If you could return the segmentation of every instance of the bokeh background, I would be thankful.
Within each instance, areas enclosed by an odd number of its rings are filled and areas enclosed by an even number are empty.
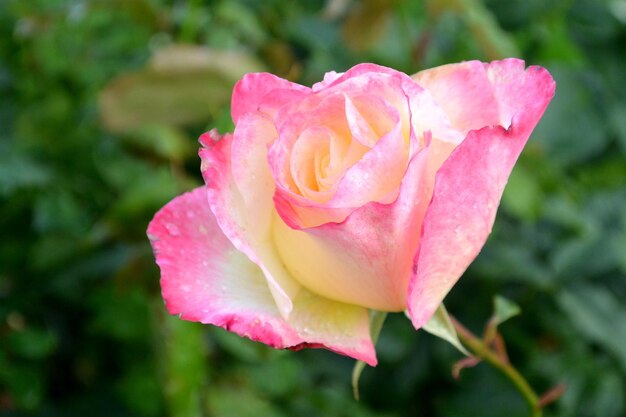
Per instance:
[[[350,383],[352,360],[322,350],[276,351],[210,326],[181,321],[166,314],[159,294],[158,274],[144,230],[153,214],[171,198],[200,184],[197,136],[212,127],[230,131],[229,101],[232,85],[244,72],[265,70],[307,85],[321,79],[326,70],[344,70],[359,62],[375,62],[409,73],[448,62],[516,56],[547,67],[557,81],[557,94],[513,172],[487,246],[446,300],[448,310],[477,333],[491,314],[493,296],[500,293],[520,305],[524,313],[501,326],[512,361],[540,393],[559,383],[567,385],[567,392],[546,410],[545,416],[618,417],[626,415],[626,0],[298,0],[188,0],[0,0],[0,416],[242,417],[334,416],[526,416],[525,405],[507,380],[485,364],[463,371],[458,381],[451,376],[451,366],[461,355],[446,343],[413,328],[401,314],[389,317],[378,344],[380,366],[366,369],[361,378],[361,401],[353,401]]]

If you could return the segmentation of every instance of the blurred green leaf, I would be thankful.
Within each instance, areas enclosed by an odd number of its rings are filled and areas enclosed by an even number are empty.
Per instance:
[[[100,96],[100,107],[103,123],[111,131],[120,133],[132,131],[145,125],[164,124],[183,126],[205,121],[228,104],[234,83],[246,73],[259,71],[263,68],[255,59],[243,53],[212,50],[205,47],[185,45],[171,45],[156,52],[147,68],[142,71],[121,75],[109,83]]]
[[[511,301],[497,294],[494,298],[494,308],[493,317],[495,321],[495,325],[497,326],[508,320],[513,317],[517,316],[521,313],[521,309],[518,305]]]
[[[11,349],[14,353],[24,358],[33,359],[40,359],[50,355],[57,347],[57,339],[54,334],[47,330],[38,328],[29,327],[11,332],[7,339]]]
[[[43,233],[55,233],[63,232],[78,235],[84,234],[88,229],[90,225],[90,220],[87,216],[87,212],[81,201],[73,195],[62,190],[51,190],[40,194],[35,204],[34,211],[34,226],[37,231]]]
[[[626,388],[623,376],[615,372],[606,372],[596,386],[597,394],[593,406],[596,415],[606,417],[616,417],[623,416],[625,409],[624,404]]]
[[[30,157],[16,152],[14,148],[10,146],[3,146],[5,143],[0,143],[0,197],[5,197],[18,190],[25,187],[40,187],[50,182],[53,177],[51,172],[43,165],[37,162]]]
[[[169,170],[163,168],[151,173],[138,177],[133,178],[133,183],[128,186],[123,192],[111,208],[111,214],[116,218],[123,222],[128,222],[140,214],[149,214],[150,211],[156,211],[165,203],[177,195],[181,189]]]
[[[270,360],[261,362],[256,366],[246,370],[250,375],[256,389],[261,393],[270,397],[286,397],[300,390],[300,381],[306,377],[302,375],[302,368],[293,355],[281,355],[274,360]]]
[[[120,380],[117,389],[121,397],[135,415],[149,417],[161,415],[163,404],[163,399],[159,384],[158,378],[154,369],[150,368],[148,364],[143,362],[139,362],[126,369],[124,375]]]
[[[529,221],[533,221],[540,215],[540,211],[542,207],[543,193],[540,187],[538,179],[533,173],[522,164],[518,164],[513,171],[509,179],[502,198],[502,204],[505,209],[522,219]]]
[[[621,365],[622,369],[626,371],[626,327],[622,325],[626,320],[626,309],[614,296],[610,291],[604,288],[587,284],[577,286],[569,290],[565,290],[558,294],[557,299],[561,307],[573,325],[580,331],[581,335],[590,341],[598,344],[614,355]]]
[[[242,389],[242,387],[214,386],[211,390],[207,399],[209,412],[211,416],[218,417],[230,417],[234,416],[241,417],[251,417],[264,416],[271,417],[281,417],[286,415],[268,401],[262,398],[252,391],[248,389]]]
[[[36,368],[25,366],[13,366],[5,371],[4,382],[8,388],[11,397],[19,408],[33,412],[41,405],[44,395],[45,384],[43,380],[43,375]]]
[[[217,19],[231,25],[228,32],[232,37],[235,32],[244,40],[245,44],[260,45],[269,38],[266,32],[268,28],[262,25],[259,14],[254,12],[253,8],[239,2],[229,1],[223,1],[218,3],[215,12]]]
[[[520,56],[519,50],[509,35],[501,29],[497,21],[491,12],[484,6],[480,0],[431,0],[427,2],[427,8],[431,16],[438,18],[448,12],[454,12],[464,21],[478,46],[482,49],[485,56],[488,60],[501,59],[507,57],[511,57]]]
[[[542,146],[552,162],[565,166],[582,162],[602,152],[608,144],[607,126],[594,102],[593,89],[590,81],[584,77],[581,71],[561,66],[551,66],[549,68],[557,84],[557,91],[555,96],[533,134],[535,144]]]
[[[252,341],[221,329],[214,329],[212,335],[215,339],[218,345],[225,351],[232,355],[239,360],[251,363],[261,362],[268,353],[269,349],[268,347],[260,343]]]
[[[58,266],[71,259],[79,252],[80,243],[77,239],[67,235],[51,234],[47,234],[33,244],[30,249],[30,257],[33,269],[37,271],[44,271],[48,268]]]
[[[349,10],[342,28],[342,33],[347,45],[354,50],[359,51],[363,51],[371,46],[384,35],[391,22],[392,17],[391,13],[394,5],[394,1],[382,0],[366,0],[361,2],[355,2]],[[362,29],[367,28],[367,30]]]
[[[620,148],[623,154],[626,155],[626,104],[620,103],[622,104],[617,104],[611,107],[609,115],[609,120],[613,131],[617,137]]]
[[[107,288],[92,292],[91,300],[95,313],[90,323],[90,328],[91,332],[108,336],[120,342],[131,342],[141,340],[149,337],[149,307],[147,295],[137,289],[125,290],[115,290]],[[127,319],[130,317],[134,318],[131,320]]]
[[[186,137],[183,132],[175,127],[162,124],[145,124],[125,136],[125,141],[136,147],[146,150],[166,159],[175,162],[181,163],[187,158],[194,154],[197,148],[197,142]]]

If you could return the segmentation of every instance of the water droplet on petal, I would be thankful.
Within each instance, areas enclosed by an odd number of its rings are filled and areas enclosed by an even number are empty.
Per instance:
[[[171,223],[167,223],[166,222],[165,227],[170,235],[173,236],[178,236],[182,233],[180,233],[180,229],[175,224]]]

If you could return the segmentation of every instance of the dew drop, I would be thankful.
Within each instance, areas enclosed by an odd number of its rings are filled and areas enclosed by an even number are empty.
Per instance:
[[[180,234],[180,229],[175,224],[171,223],[167,223],[166,222],[165,227],[170,235],[173,236],[179,236]]]

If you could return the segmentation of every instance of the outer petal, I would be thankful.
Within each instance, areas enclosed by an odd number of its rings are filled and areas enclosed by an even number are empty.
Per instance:
[[[471,61],[455,64],[450,64],[419,72],[411,77],[431,93],[439,105],[447,114],[451,122],[452,126],[464,132],[486,126],[499,125],[498,106],[486,69],[486,64],[478,61]]]
[[[208,206],[206,188],[200,187],[173,200],[159,211],[149,225],[148,232],[161,273],[162,292],[168,311],[172,314],[179,314],[183,319],[216,325],[245,337],[279,348],[294,346],[304,342],[297,333],[280,315],[261,270],[242,253],[235,249],[219,228]]]
[[[232,94],[231,115],[235,124],[238,124],[238,120],[241,115],[246,113],[255,112],[263,106],[264,112],[272,113],[285,104],[305,96],[311,92],[311,89],[298,84],[293,83],[268,73],[251,73],[245,75],[235,86]]]
[[[375,349],[370,335],[368,310],[364,308],[327,299],[302,288],[294,300],[294,309],[288,320],[302,338],[306,340],[305,347],[322,347],[365,362],[372,366],[376,366],[377,362]]]
[[[287,348],[297,350],[303,347],[324,347],[376,366],[376,359],[373,345],[370,339],[367,312],[363,309],[323,299],[305,290],[299,293],[294,303],[294,310],[288,322],[284,319],[277,308],[262,270],[233,246],[220,229],[208,207],[206,187],[199,187],[193,191],[177,197],[160,210],[149,225],[148,232],[161,273],[162,293],[169,313],[179,315],[182,319],[216,325],[244,337],[267,344],[275,348]]]
[[[283,316],[287,318],[293,307],[292,301],[301,287],[283,267],[271,244],[268,240],[271,209],[272,182],[267,180],[262,169],[257,172],[253,169],[260,166],[254,159],[260,159],[262,164],[265,153],[265,143],[267,139],[262,136],[266,129],[262,123],[262,117],[252,114],[248,114],[243,117],[257,117],[258,134],[249,135],[245,133],[240,135],[240,129],[254,131],[254,122],[247,126],[244,122],[235,133],[235,139],[230,135],[219,137],[215,131],[201,136],[201,141],[205,147],[199,151],[202,162],[201,168],[207,187],[209,204],[221,229],[236,248],[248,256],[250,260],[260,266],[267,278],[270,289]],[[234,168],[231,164],[231,153],[240,153],[247,144],[248,156],[239,162],[240,172],[234,173]],[[251,191],[244,197],[240,191]],[[255,202],[249,198],[256,196],[260,198]],[[259,191],[267,192],[266,196],[259,195]],[[237,187],[238,183],[242,186],[242,190]],[[271,187],[267,191],[264,187]]]
[[[498,104],[500,124],[507,129],[511,123],[516,122],[519,135],[530,135],[555,92],[555,85],[554,81],[546,69],[538,66],[531,66],[524,70],[524,62],[517,59],[507,59],[500,61],[494,61],[488,65],[487,74],[492,85],[494,95]]]
[[[265,165],[267,140],[271,135],[271,129],[263,124],[264,116],[251,113],[242,116],[234,136],[227,135],[221,138],[214,132],[205,135],[201,140],[206,147],[200,150],[203,175],[207,184],[208,202],[220,228],[230,242],[260,268],[281,315],[308,347],[322,347],[362,360],[372,365],[376,364],[375,352],[369,333],[369,319],[367,309],[325,299],[311,293],[294,280],[281,261],[273,243],[268,223],[276,214],[271,210],[272,192],[265,187],[273,187],[273,183],[265,177],[270,173]]]
[[[497,81],[496,96],[501,109],[512,115],[511,124],[506,131],[502,126],[490,127],[470,132],[465,140],[456,148],[437,173],[433,198],[424,218],[420,248],[415,260],[408,296],[408,310],[415,328],[419,328],[428,320],[448,292],[477,255],[484,244],[491,230],[502,193],[514,164],[534,127],[545,110],[554,93],[554,82],[546,69],[531,66],[526,72],[506,77],[509,86],[503,88],[504,83]],[[516,72],[520,69],[515,60],[492,64],[496,68],[513,66]],[[502,80],[502,71],[497,77]]]

